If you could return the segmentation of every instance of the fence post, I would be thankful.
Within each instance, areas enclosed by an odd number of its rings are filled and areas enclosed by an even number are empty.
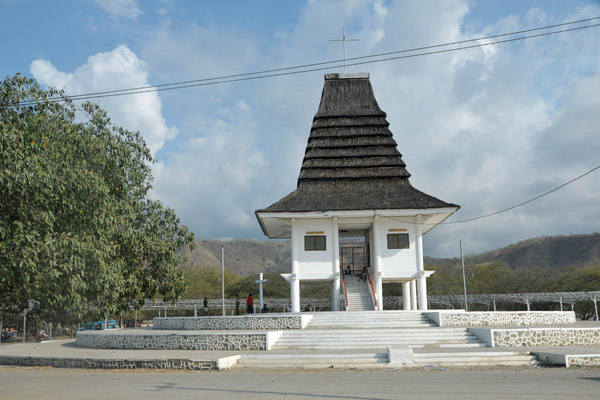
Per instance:
[[[563,311],[563,306],[562,297],[560,297],[560,309],[562,313]]]

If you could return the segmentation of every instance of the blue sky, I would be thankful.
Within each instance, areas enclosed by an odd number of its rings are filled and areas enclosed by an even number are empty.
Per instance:
[[[73,94],[190,80],[340,59],[343,47],[328,40],[339,38],[344,25],[348,36],[361,41],[348,44],[348,56],[354,57],[444,43],[600,16],[600,2],[587,0],[501,1],[365,1],[274,1],[80,0],[46,1],[0,0],[0,75],[26,74],[45,85],[60,87]],[[387,116],[415,188],[462,207],[452,221],[477,217],[525,201],[580,175],[600,164],[600,112],[600,27],[514,43],[348,68],[350,72],[369,72],[376,96]],[[324,72],[341,72],[339,68],[328,71],[156,93],[97,100],[117,124],[142,133],[155,156],[153,196],[173,208],[199,238],[264,238],[253,214],[294,190],[311,123],[319,103]],[[435,256],[458,256],[458,240],[462,238],[466,253],[485,251],[536,236],[597,232],[600,215],[600,170],[552,194],[513,211],[472,222],[439,226],[424,237],[425,254]]]

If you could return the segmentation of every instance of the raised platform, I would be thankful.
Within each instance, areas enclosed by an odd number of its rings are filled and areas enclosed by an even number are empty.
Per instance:
[[[510,326],[533,325],[554,325],[571,324],[576,322],[575,312],[571,311],[560,312],[556,311],[549,312],[543,311],[511,312],[466,312],[463,310],[445,310],[443,311],[436,311],[424,312],[423,314],[441,327],[460,327],[483,326]]]
[[[496,328],[469,328],[469,331],[485,342],[491,347],[529,347],[552,346],[600,346],[600,324],[592,322],[588,323],[581,323],[576,326],[543,326],[524,328],[494,327]]]
[[[153,328],[156,330],[273,330],[304,329],[312,318],[312,314],[286,313],[273,313],[271,314],[261,314],[242,316],[219,316],[197,317],[175,317],[153,318]]]
[[[325,365],[328,358],[333,362],[329,365],[347,366],[354,365],[359,368],[392,367],[405,357],[402,367],[436,364],[443,366],[534,365],[539,361],[529,351],[537,346],[597,346],[600,354],[600,324],[588,323],[576,323],[573,312],[517,312],[513,313],[469,312],[450,310],[425,311],[390,311],[293,313],[255,315],[251,316],[160,318],[154,319],[155,329],[126,329],[78,332],[76,346],[93,349],[136,350],[192,350],[239,351],[242,356],[239,361],[240,365],[270,368],[287,365],[296,367],[304,363],[307,368]],[[151,368],[178,368],[183,365],[190,369],[215,368],[210,366],[192,363],[195,357],[176,359],[160,364],[150,360],[112,363],[104,359],[103,365],[119,365],[114,368],[138,368],[144,365],[157,365]],[[597,361],[593,352],[587,355],[578,353],[565,360],[565,365],[596,365]],[[247,352],[260,351],[248,357]],[[398,353],[396,349],[408,349]]]
[[[257,331],[246,332],[242,331],[192,331],[156,330],[140,328],[131,328],[100,331],[81,331],[77,333],[76,344],[81,347],[101,349],[146,350],[268,350],[280,335],[280,331],[261,332]]]

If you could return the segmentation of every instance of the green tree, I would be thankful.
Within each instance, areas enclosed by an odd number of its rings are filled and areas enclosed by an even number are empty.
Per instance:
[[[185,292],[186,284],[183,274],[177,267],[179,261],[176,251],[185,245],[193,245],[193,235],[179,220],[172,210],[147,197],[152,178],[149,165],[153,160],[140,134],[113,125],[105,112],[96,105],[89,103],[77,106],[61,92],[53,89],[43,91],[34,80],[19,75],[5,78],[0,85],[0,305],[7,313],[22,311],[29,303],[34,305],[33,313],[42,315],[53,310],[73,310],[102,317],[125,309],[137,299],[160,297],[173,302]]]

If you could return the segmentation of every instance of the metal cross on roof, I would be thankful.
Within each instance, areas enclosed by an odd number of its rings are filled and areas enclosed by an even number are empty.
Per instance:
[[[345,25],[343,28],[343,36],[341,40],[338,39],[334,40],[328,40],[330,41],[339,42],[343,42],[344,56],[344,75],[346,72],[346,42],[349,41],[358,41],[361,39],[347,39],[345,33]]]

